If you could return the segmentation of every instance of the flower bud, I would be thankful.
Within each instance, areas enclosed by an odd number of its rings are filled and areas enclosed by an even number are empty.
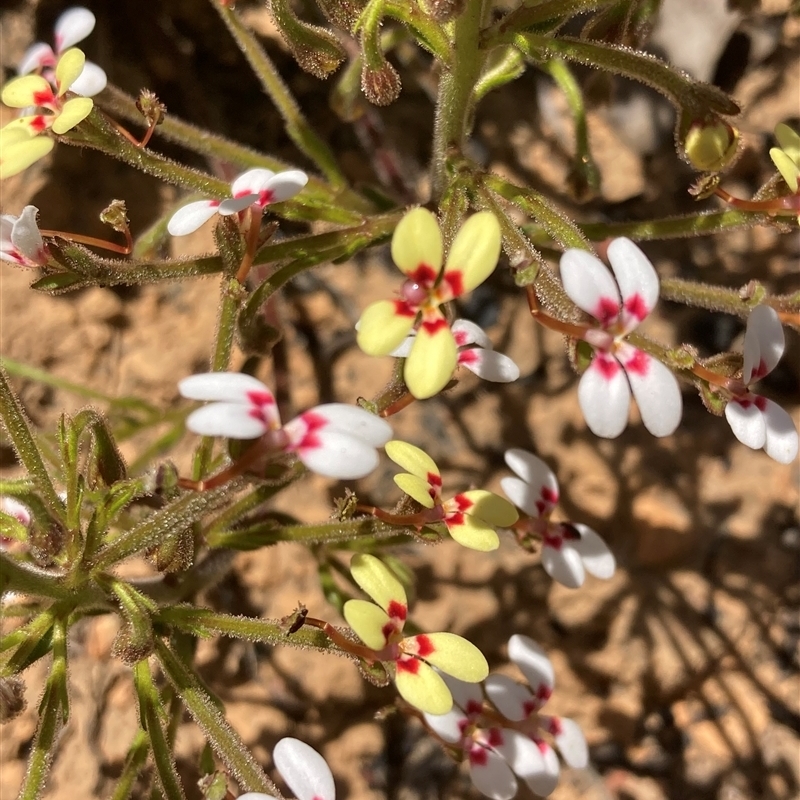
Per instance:
[[[377,106],[387,106],[396,100],[401,90],[401,82],[399,74],[388,61],[384,60],[378,69],[371,68],[365,61],[362,68],[361,83],[362,89],[369,102]]]
[[[740,137],[739,131],[720,117],[711,115],[703,119],[690,119],[685,111],[680,120],[678,130],[678,139],[683,149],[686,160],[697,170],[709,172],[718,172],[730,164],[737,154]]]
[[[311,25],[300,21],[292,11],[289,0],[271,0],[271,9],[274,21],[290,51],[301,68],[322,80],[335,71],[344,59],[346,54],[341,44],[335,35],[321,26]]]
[[[151,127],[162,123],[167,111],[166,107],[152,91],[145,89],[141,91],[136,103],[136,107],[143,116],[148,126]]]
[[[0,678],[0,723],[5,723],[17,717],[26,708],[26,701],[24,696],[25,686],[24,682],[17,675],[5,678]]]

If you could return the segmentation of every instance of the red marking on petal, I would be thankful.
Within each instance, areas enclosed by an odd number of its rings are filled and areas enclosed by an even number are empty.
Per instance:
[[[540,495],[543,501],[548,504],[552,505],[556,505],[559,499],[559,495],[558,491],[546,486],[543,486],[540,492]]]
[[[523,711],[526,717],[537,711],[540,706],[541,705],[532,699],[524,702],[523,705]]]
[[[478,348],[472,348],[470,349],[459,351],[458,360],[458,364],[469,364],[474,365],[480,360],[479,357]]]
[[[405,621],[407,616],[407,606],[393,599],[389,604],[387,611],[390,618]]]
[[[461,494],[454,496],[451,502],[455,503],[459,511],[466,511],[474,506],[474,502],[465,496]]]
[[[552,694],[552,689],[545,684],[540,684],[537,689],[536,694],[536,698],[539,702],[539,708],[543,705],[548,701]]]
[[[604,328],[609,327],[619,315],[619,304],[614,298],[601,297],[593,314],[601,323]]]
[[[30,129],[34,131],[37,134],[47,129],[50,125],[52,118],[46,115],[38,115],[30,119],[29,125]]]
[[[634,349],[632,356],[624,362],[624,368],[629,372],[642,376],[646,376],[650,368],[650,358],[647,354],[640,350]]]
[[[417,654],[421,657],[425,657],[436,651],[435,647],[429,638],[425,634],[419,635],[414,639],[417,647]]]
[[[413,304],[404,299],[399,299],[394,301],[394,312],[396,316],[405,317],[410,317],[412,318],[416,316],[418,309],[418,305]]]
[[[475,716],[479,715],[482,711],[482,702],[472,699],[466,703],[465,713],[469,716]]]
[[[758,365],[753,371],[751,376],[750,383],[754,383],[764,377],[769,371],[767,366],[763,359],[760,360]]]
[[[394,623],[390,621],[384,624],[381,629],[384,638],[387,643],[390,641],[391,637],[397,630],[397,629]]]
[[[274,195],[274,191],[267,189],[260,192],[257,202],[257,205],[263,208],[268,205],[273,201]]]
[[[491,728],[488,732],[488,743],[492,746],[498,746],[503,744],[504,740],[503,734],[501,729],[497,728]]]
[[[461,347],[467,344],[467,340],[468,336],[467,332],[463,330],[453,331],[454,338],[456,342],[457,346]]]
[[[424,320],[421,326],[429,335],[433,336],[443,329],[448,327],[447,321],[441,316],[437,316],[437,318],[430,320]]]
[[[416,658],[407,656],[403,657],[402,656],[396,660],[396,667],[398,671],[405,672],[416,675],[419,670],[421,662]]]
[[[649,310],[644,299],[640,294],[636,293],[625,300],[624,306],[627,312],[641,321],[648,315]]]
[[[246,393],[246,397],[251,405],[248,411],[248,415],[253,418],[257,419],[268,425],[270,421],[266,409],[271,406],[275,406],[275,400],[271,393],[258,391],[251,391]]]
[[[429,485],[435,487],[441,488],[442,484],[442,479],[440,475],[434,473],[428,472],[426,475],[426,480]]]
[[[457,297],[463,294],[465,290],[462,270],[451,270],[446,272],[443,278],[443,282],[446,283],[450,290],[452,297]]]
[[[561,534],[564,539],[572,541],[579,541],[581,537],[580,531],[571,523],[561,523]]]
[[[548,546],[557,551],[561,550],[563,544],[563,540],[561,535],[556,534],[548,532],[543,536],[543,542],[544,546]]]
[[[542,754],[546,755],[550,748],[548,744],[543,740],[532,737],[534,742],[537,746]]]
[[[557,717],[552,717],[550,720],[547,728],[549,733],[554,736],[560,735],[563,731],[563,727],[561,724],[561,720]]]
[[[471,747],[469,754],[469,760],[471,765],[476,766],[486,766],[488,759],[488,754],[487,750],[479,745],[475,744]]]
[[[610,381],[618,372],[620,368],[620,364],[615,358],[604,353],[597,352],[595,359],[598,368],[605,379]]]
[[[765,411],[767,404],[767,400],[763,397],[758,395],[754,395],[754,403],[757,409],[763,413]]]
[[[55,98],[52,89],[48,88],[43,90],[34,92],[33,95],[33,105],[38,106],[47,106],[55,102]]]
[[[465,516],[463,512],[457,511],[446,514],[443,521],[444,521],[446,525],[463,525]]]
[[[413,271],[407,274],[408,279],[429,289],[435,283],[438,273],[429,265],[422,263]]]

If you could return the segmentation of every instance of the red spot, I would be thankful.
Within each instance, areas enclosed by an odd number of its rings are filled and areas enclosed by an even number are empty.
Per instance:
[[[390,621],[384,624],[381,629],[382,634],[384,637],[385,643],[389,641],[393,633],[395,633],[397,629],[393,622]]]
[[[563,523],[561,526],[561,534],[564,539],[572,541],[579,541],[581,537],[580,531],[575,526],[570,523]]]
[[[306,430],[301,440],[295,445],[296,449],[312,448],[321,446],[321,442],[317,432],[324,427],[328,425],[328,420],[321,415],[317,414],[312,411],[303,413],[300,417],[306,425]]]
[[[541,487],[540,495],[543,502],[549,505],[553,506],[557,504],[559,497],[558,491],[546,486]]]
[[[556,534],[548,533],[543,536],[543,542],[544,546],[550,547],[556,551],[560,551],[563,544],[563,540],[561,536]]]
[[[504,740],[502,730],[498,728],[491,728],[488,732],[488,738],[490,746],[499,746],[503,744]]]
[[[649,311],[644,299],[640,294],[637,293],[626,299],[624,305],[627,312],[641,321],[648,315]]]
[[[526,717],[530,716],[533,713],[542,705],[538,703],[532,699],[524,702],[523,705],[523,710]]]
[[[447,322],[442,316],[437,316],[437,318],[430,320],[423,320],[421,327],[431,336],[434,335],[444,328],[449,327]]]
[[[472,766],[486,766],[488,759],[488,754],[487,750],[479,745],[475,744],[471,748],[469,754],[469,761]]]
[[[415,640],[417,648],[417,655],[424,658],[435,652],[435,647],[429,638],[425,634],[416,636]]]
[[[465,515],[461,512],[453,512],[445,516],[444,520],[446,524],[451,525],[463,525]]]
[[[767,404],[767,400],[763,397],[758,395],[754,395],[754,403],[757,409],[763,413],[765,411]]]
[[[396,662],[396,667],[399,672],[404,672],[415,675],[418,673],[421,662],[415,658],[411,657],[401,657]]]
[[[548,732],[552,735],[557,736],[563,733],[563,727],[561,721],[558,717],[552,717],[549,722],[548,728]]]
[[[620,368],[619,362],[613,357],[603,353],[597,353],[595,360],[597,367],[604,378],[609,381],[617,374]]]
[[[536,694],[536,698],[539,702],[538,705],[540,707],[548,701],[552,694],[552,689],[545,684],[540,684],[537,688]]]
[[[404,299],[399,299],[394,301],[394,312],[396,316],[415,318],[417,313],[418,308]]]
[[[468,336],[467,332],[463,330],[459,330],[457,331],[453,331],[454,338],[458,347],[468,344],[467,340]]]
[[[474,502],[462,494],[458,494],[453,499],[459,511],[463,512],[469,509],[474,506]]]
[[[45,130],[49,127],[49,122],[52,118],[46,115],[38,115],[31,118],[30,122],[28,123],[31,130],[38,134]]]
[[[619,314],[619,304],[615,299],[602,297],[599,302],[594,312],[594,316],[599,320],[604,328],[609,327]]]
[[[429,485],[433,487],[441,488],[442,484],[442,480],[441,475],[429,472],[426,475],[426,480]]]
[[[480,358],[479,355],[478,348],[472,348],[470,349],[461,351],[458,356],[458,363],[463,364],[468,364],[473,365],[479,362]]]
[[[474,700],[469,700],[466,706],[465,711],[468,716],[475,716],[479,715],[482,711],[482,702]]]
[[[33,93],[33,100],[32,105],[39,106],[47,106],[55,102],[55,98],[52,89],[48,88]]]
[[[763,359],[760,360],[758,365],[753,371],[750,379],[750,383],[754,383],[764,377],[769,371],[767,366]]]
[[[268,205],[272,202],[274,197],[274,191],[267,189],[260,192],[257,203],[261,208],[263,208]]]
[[[248,410],[248,415],[253,418],[257,419],[269,426],[270,421],[269,416],[265,409],[275,405],[275,400],[272,394],[269,392],[254,390],[246,393],[246,396],[251,406]]]
[[[543,755],[546,755],[550,749],[549,745],[545,741],[540,739],[534,738],[533,740]]]
[[[418,266],[415,270],[407,274],[407,278],[411,281],[424,286],[430,287],[434,284],[438,274],[432,267],[424,263]]]
[[[650,358],[647,354],[640,350],[634,349],[632,356],[625,362],[625,368],[627,372],[638,375],[642,377],[646,376],[650,368]]]
[[[407,616],[407,607],[403,604],[393,599],[389,604],[387,611],[390,618],[394,619],[398,619],[401,621],[405,621]]]
[[[457,297],[463,294],[465,290],[463,277],[463,273],[459,270],[452,270],[445,273],[443,280],[449,287],[452,297]]]

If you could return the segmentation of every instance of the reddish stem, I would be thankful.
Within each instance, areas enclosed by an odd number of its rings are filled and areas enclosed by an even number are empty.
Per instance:
[[[584,340],[586,332],[589,328],[586,326],[564,322],[554,318],[542,311],[537,297],[533,285],[527,285],[526,291],[530,312],[533,318],[545,327],[572,338]]]
[[[44,237],[58,237],[66,240],[99,248],[125,255],[129,255],[133,248],[133,242],[130,230],[126,227],[122,232],[126,239],[126,245],[121,245],[94,237],[83,235],[53,230],[40,229],[40,234]]]
[[[246,236],[246,250],[235,279],[240,283],[244,283],[251,269],[257,248],[262,211],[251,206],[249,210],[249,224]]]
[[[760,212],[772,215],[797,215],[800,211],[800,194],[794,194],[763,200],[745,200],[732,195],[720,187],[716,187],[713,193],[732,206],[742,210]]]
[[[261,458],[271,451],[270,444],[262,440],[252,445],[240,458],[225,469],[208,479],[196,481],[184,478],[178,478],[178,487],[199,492],[206,491],[216,488],[242,475],[255,463]]]
[[[409,392],[405,392],[404,394],[384,408],[379,413],[380,418],[386,418],[395,414],[412,404],[417,399]]]
[[[328,622],[316,618],[306,617],[304,621],[304,625],[314,627],[320,630],[336,645],[344,651],[363,659],[371,664],[378,660],[378,653],[370,648],[352,641]]]

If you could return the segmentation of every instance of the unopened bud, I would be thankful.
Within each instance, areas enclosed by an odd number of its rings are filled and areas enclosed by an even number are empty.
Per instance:
[[[365,61],[362,69],[361,84],[364,94],[371,103],[377,106],[387,106],[396,100],[401,90],[401,82],[399,74],[389,62],[384,60],[378,69],[369,67]]]
[[[678,137],[688,162],[697,170],[711,172],[718,172],[730,164],[737,154],[740,137],[739,131],[720,117],[714,115],[701,119],[689,119],[685,113],[679,122]]]
[[[25,689],[25,685],[21,678],[14,676],[4,678],[0,678],[0,723],[5,723],[17,717],[26,708],[26,701],[24,695]]]
[[[427,4],[430,15],[439,22],[444,22],[449,20],[460,14],[463,10],[465,5],[465,0],[427,0]]]
[[[321,26],[311,25],[301,21],[294,14],[290,6],[289,0],[271,0],[271,9],[274,21],[291,53],[302,69],[321,79],[325,78],[337,69],[346,56],[344,49],[336,36]]]
[[[136,107],[143,116],[148,126],[152,127],[161,123],[166,115],[167,108],[151,90],[143,89],[140,93],[136,103]]]
[[[148,657],[153,652],[154,644],[152,631],[148,626],[144,626],[139,630],[128,622],[122,625],[113,641],[111,652],[112,656],[131,666]]]

